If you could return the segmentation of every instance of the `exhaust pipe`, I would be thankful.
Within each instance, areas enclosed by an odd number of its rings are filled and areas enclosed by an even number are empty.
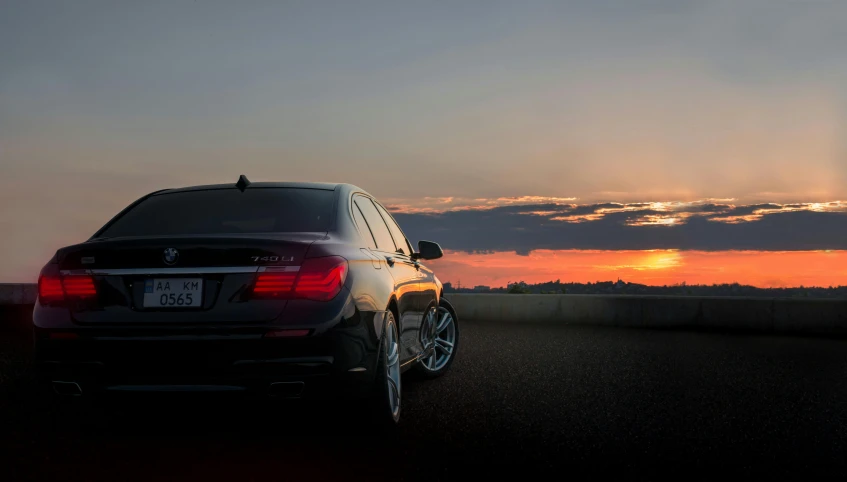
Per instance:
[[[294,382],[274,382],[269,385],[269,395],[274,397],[289,398],[296,398],[301,395],[305,385],[303,381],[298,381]]]
[[[66,396],[82,396],[82,390],[78,383],[74,382],[57,381],[53,381],[52,386],[56,394]]]

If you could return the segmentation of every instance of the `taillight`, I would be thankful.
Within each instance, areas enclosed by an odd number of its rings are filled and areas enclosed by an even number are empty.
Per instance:
[[[93,278],[87,275],[71,275],[62,278],[62,284],[66,296],[72,298],[84,298],[96,296],[96,290]]]
[[[295,287],[295,293],[298,298],[310,299],[320,301],[329,301],[339,293],[346,279],[348,265],[346,259],[336,256],[329,257],[310,258],[303,260]]]
[[[297,272],[289,271],[263,271],[258,274],[253,290],[254,297],[283,299],[298,298],[320,301],[328,301],[332,299],[339,293],[345,282],[348,269],[348,265],[346,259],[336,256],[305,259]]]
[[[39,278],[38,283],[38,290],[39,298],[44,302],[55,302],[73,298],[73,299],[88,298],[94,297],[97,293],[93,277],[86,275],[70,275],[66,276],[46,275],[42,274]]]
[[[64,299],[64,292],[62,286],[60,277],[47,276],[41,275],[38,280],[38,295],[41,301],[59,301]]]
[[[285,298],[289,297],[293,290],[294,284],[296,280],[297,272],[263,272],[258,275],[253,291],[256,294],[263,297],[278,297]]]

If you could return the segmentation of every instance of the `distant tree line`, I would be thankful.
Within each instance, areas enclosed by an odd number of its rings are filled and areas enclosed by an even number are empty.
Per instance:
[[[530,284],[523,281],[508,282],[506,286],[493,288],[486,286],[467,287],[463,286],[454,287],[449,281],[444,283],[444,293],[497,293],[520,294],[606,294],[639,295],[708,296],[766,297],[773,298],[819,298],[824,299],[847,298],[847,286],[829,287],[814,287],[762,288],[734,283],[730,284],[690,285],[684,283],[672,285],[654,286],[625,282],[621,280],[590,283],[564,283],[557,280],[540,283]]]

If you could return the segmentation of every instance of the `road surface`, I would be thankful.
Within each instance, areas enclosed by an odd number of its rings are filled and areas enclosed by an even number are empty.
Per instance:
[[[2,480],[446,480],[521,473],[525,478],[622,475],[628,480],[673,476],[686,480],[736,478],[776,480],[847,473],[847,340],[736,335],[544,325],[463,323],[459,354],[448,376],[428,382],[404,378],[404,409],[402,426],[395,438],[362,432],[360,427],[336,423],[343,406],[306,407],[298,405],[256,404],[220,399],[143,401],[99,412],[71,406],[54,409],[33,398],[23,382],[7,382],[0,392],[0,461]]]

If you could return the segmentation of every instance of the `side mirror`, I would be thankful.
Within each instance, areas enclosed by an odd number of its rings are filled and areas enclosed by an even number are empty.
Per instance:
[[[413,258],[418,259],[431,260],[441,258],[443,255],[443,250],[437,243],[429,241],[418,241],[418,253],[413,253]]]

